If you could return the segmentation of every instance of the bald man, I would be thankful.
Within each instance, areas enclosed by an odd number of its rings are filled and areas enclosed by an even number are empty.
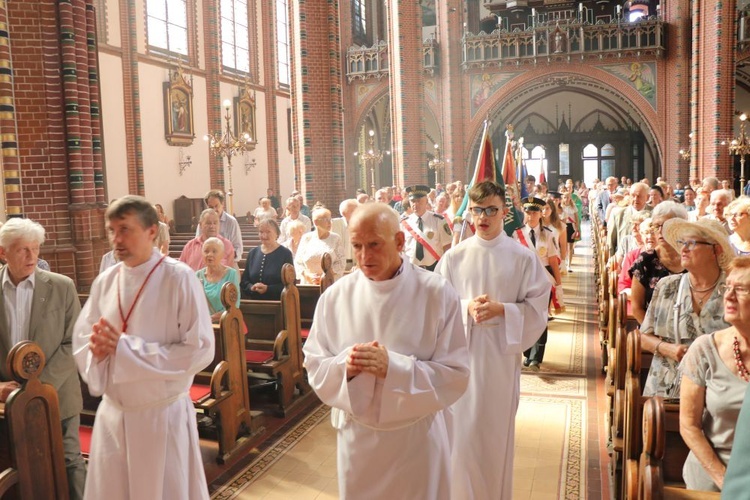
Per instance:
[[[309,338],[304,346],[309,382],[321,400],[332,407],[332,425],[337,429],[339,494],[342,499],[423,498],[447,500],[450,496],[450,448],[444,410],[465,392],[469,375],[467,350],[459,296],[443,277],[421,269],[401,257],[405,237],[399,226],[398,214],[386,204],[372,203],[358,207],[350,218],[349,231],[358,269],[335,283],[319,298]]]

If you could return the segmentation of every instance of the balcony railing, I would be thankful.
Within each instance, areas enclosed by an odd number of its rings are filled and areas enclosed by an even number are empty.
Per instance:
[[[379,41],[371,47],[360,46],[354,45],[347,50],[347,78],[350,83],[354,80],[381,79],[389,74],[389,59],[388,46],[385,41]],[[435,37],[424,40],[422,50],[422,59],[424,72],[432,77],[439,67],[439,45]]]
[[[512,64],[516,65],[546,61],[569,61],[575,58],[579,59],[633,56],[648,56],[663,57],[665,53],[665,24],[661,19],[653,17],[635,22],[591,24],[575,21],[561,25],[555,24],[538,25],[522,31],[495,30],[491,33],[467,34],[463,37],[464,58],[463,65],[464,69],[491,67]]]
[[[388,44],[384,41],[380,41],[375,43],[372,47],[357,46],[357,45],[350,47],[347,52],[347,73],[348,81],[351,82],[356,79],[367,80],[365,79],[376,78],[379,80],[388,75],[389,69]]]

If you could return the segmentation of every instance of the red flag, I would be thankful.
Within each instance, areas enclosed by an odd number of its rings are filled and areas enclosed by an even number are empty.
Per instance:
[[[544,163],[545,163],[543,160],[539,181],[540,184],[545,183],[546,183],[545,167]]]
[[[510,133],[506,133],[507,136],[502,168],[502,174],[505,186],[511,186],[515,187],[517,184],[515,161],[511,146],[512,136]]]

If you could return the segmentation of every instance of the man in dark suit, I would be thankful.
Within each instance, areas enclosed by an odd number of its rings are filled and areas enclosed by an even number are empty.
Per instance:
[[[76,366],[72,353],[72,330],[81,308],[74,282],[69,277],[37,269],[37,263],[40,247],[44,240],[45,230],[40,224],[26,219],[11,219],[0,228],[0,259],[6,263],[0,271],[0,360],[5,360],[10,349],[19,341],[30,340],[38,344],[44,352],[46,361],[40,381],[53,385],[58,394],[66,465],[71,500],[83,498],[86,469],[80,450],[79,433],[80,413],[82,409],[82,394]],[[4,401],[19,385],[11,380],[3,362],[0,366],[0,401]]]

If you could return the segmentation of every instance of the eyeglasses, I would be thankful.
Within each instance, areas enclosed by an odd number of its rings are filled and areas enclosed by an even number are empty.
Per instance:
[[[695,249],[696,245],[700,244],[702,245],[713,246],[714,243],[702,241],[694,240],[680,240],[682,239],[676,241],[678,247],[686,247],[687,251],[691,251]]]
[[[733,292],[739,297],[747,297],[750,293],[750,288],[743,286],[727,284],[726,283],[718,286],[718,292],[723,295],[726,295]]]
[[[747,212],[741,212],[737,213],[733,212],[729,212],[727,215],[727,218],[739,218],[743,216],[747,215]]]
[[[487,217],[493,217],[499,212],[500,208],[496,207],[470,207],[470,211],[474,216],[479,217],[483,214]]]

